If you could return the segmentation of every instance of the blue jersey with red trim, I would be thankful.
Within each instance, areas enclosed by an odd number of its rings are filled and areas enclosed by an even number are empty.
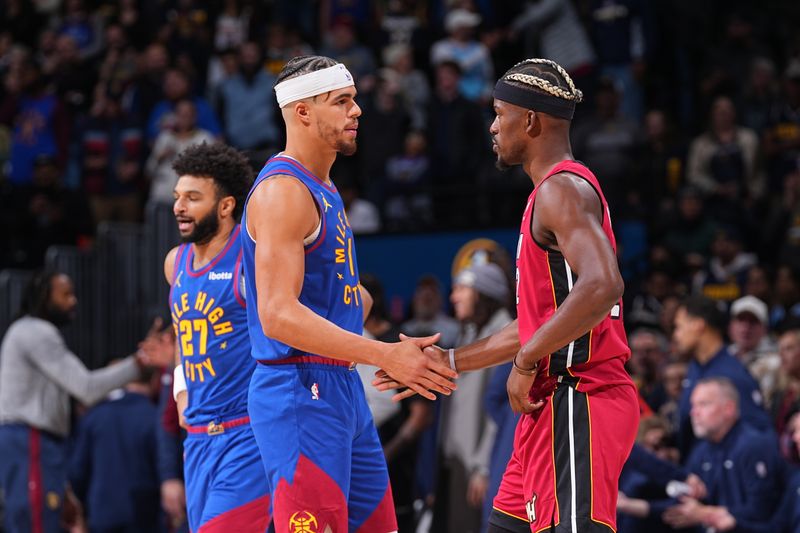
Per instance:
[[[305,245],[305,271],[299,301],[320,316],[348,331],[361,335],[363,330],[363,315],[355,248],[353,234],[346,216],[343,203],[335,185],[326,183],[314,175],[295,159],[279,154],[270,158],[255,181],[250,193],[265,180],[276,175],[286,175],[293,176],[306,186],[317,205],[321,220],[318,237]],[[253,357],[257,360],[276,360],[306,354],[265,335],[258,313],[254,255],[255,243],[245,227],[242,232],[242,244],[246,294],[248,302],[247,312]],[[250,194],[245,204],[245,221]]]
[[[194,251],[190,244],[181,244],[176,256],[170,300],[170,309],[187,386],[188,404],[185,414],[188,424],[194,425],[246,416],[248,384],[255,364],[247,355],[250,350],[250,341],[247,329],[245,303],[241,290],[241,257],[240,226],[236,225],[223,249],[212,261],[199,270],[193,268]]]

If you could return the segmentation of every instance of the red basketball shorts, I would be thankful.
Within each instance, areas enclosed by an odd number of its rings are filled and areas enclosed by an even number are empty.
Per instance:
[[[490,522],[499,528],[514,532],[541,532],[551,528],[555,532],[616,532],[616,505],[620,473],[633,445],[638,427],[639,411],[635,387],[626,385],[603,387],[587,393],[577,391],[574,387],[564,383],[559,386],[540,411],[520,418],[516,431],[514,449],[495,499]]]

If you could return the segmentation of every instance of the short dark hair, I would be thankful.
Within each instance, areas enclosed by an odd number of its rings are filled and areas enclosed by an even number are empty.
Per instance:
[[[275,83],[277,85],[284,81],[306,74],[334,66],[338,64],[339,62],[327,56],[309,55],[295,57],[289,60],[285,65],[277,77]]]
[[[721,334],[726,330],[727,324],[727,318],[725,313],[721,310],[717,301],[702,295],[693,295],[688,297],[682,302],[681,306],[686,312],[690,316],[704,320],[707,325]]]
[[[435,65],[437,69],[443,68],[452,70],[454,72],[459,76],[463,76],[463,70],[460,64],[453,60],[442,60]]]
[[[440,282],[436,276],[432,274],[423,274],[417,281],[416,288],[426,287],[430,287],[440,291],[442,287]]]
[[[209,144],[205,142],[191,146],[183,151],[173,163],[172,167],[179,176],[188,175],[200,177],[207,177],[213,180],[217,189],[219,196],[233,196],[236,202],[233,214],[236,221],[240,219],[244,205],[244,201],[253,182],[254,171],[248,160],[241,152],[221,143],[215,143]]]

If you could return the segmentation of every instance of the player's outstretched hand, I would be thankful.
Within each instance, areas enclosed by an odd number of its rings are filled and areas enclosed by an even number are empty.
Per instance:
[[[529,375],[521,373],[517,368],[512,368],[507,381],[507,389],[510,405],[514,413],[530,414],[544,406],[544,400],[540,400],[533,402],[529,399],[529,394],[536,376],[536,370],[532,371]]]
[[[447,352],[434,344],[440,337],[440,333],[425,337],[411,337],[401,333],[398,338],[402,341],[408,340],[413,342],[422,349],[425,354],[433,360],[445,364],[449,364]],[[390,377],[382,368],[375,372],[376,379],[372,383],[378,390],[382,392],[403,387],[403,385]],[[411,392],[407,397],[413,395],[414,391]]]
[[[440,334],[424,337],[410,337],[400,333],[400,340],[404,341],[408,340],[414,343],[419,347],[423,349],[423,353],[433,361],[449,367],[449,359],[446,351],[434,344],[440,339]],[[405,385],[399,382],[388,375],[385,370],[379,369],[375,374],[375,378],[372,383],[380,392],[402,388],[406,389],[393,395],[393,401],[399,402],[418,393],[413,388],[405,388]]]
[[[449,368],[448,364],[443,364],[427,356],[422,349],[420,339],[409,339],[393,344],[379,365],[386,375],[381,386],[386,386],[383,390],[388,389],[387,383],[392,383],[398,386],[404,386],[426,398],[432,400],[436,399],[435,392],[448,395],[457,387],[452,380],[457,378],[457,373]],[[431,344],[437,342],[439,334],[424,339]],[[376,381],[381,381],[379,377]]]

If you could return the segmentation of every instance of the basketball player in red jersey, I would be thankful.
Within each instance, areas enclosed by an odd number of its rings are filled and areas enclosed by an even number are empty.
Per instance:
[[[623,365],[630,355],[623,326],[621,304],[623,285],[616,259],[616,246],[606,202],[597,179],[589,169],[573,159],[568,134],[574,109],[583,96],[561,66],[546,59],[528,59],[514,66],[498,81],[494,93],[495,119],[490,128],[499,168],[521,164],[535,185],[524,212],[517,251],[517,292],[518,320],[495,335],[450,352],[431,347],[427,352],[463,372],[514,360],[506,387],[513,410],[523,414],[516,430],[514,451],[493,504],[489,533],[526,532],[614,532],[618,479],[634,441],[639,419],[636,390]],[[375,385],[387,389],[388,378],[378,377]]]

